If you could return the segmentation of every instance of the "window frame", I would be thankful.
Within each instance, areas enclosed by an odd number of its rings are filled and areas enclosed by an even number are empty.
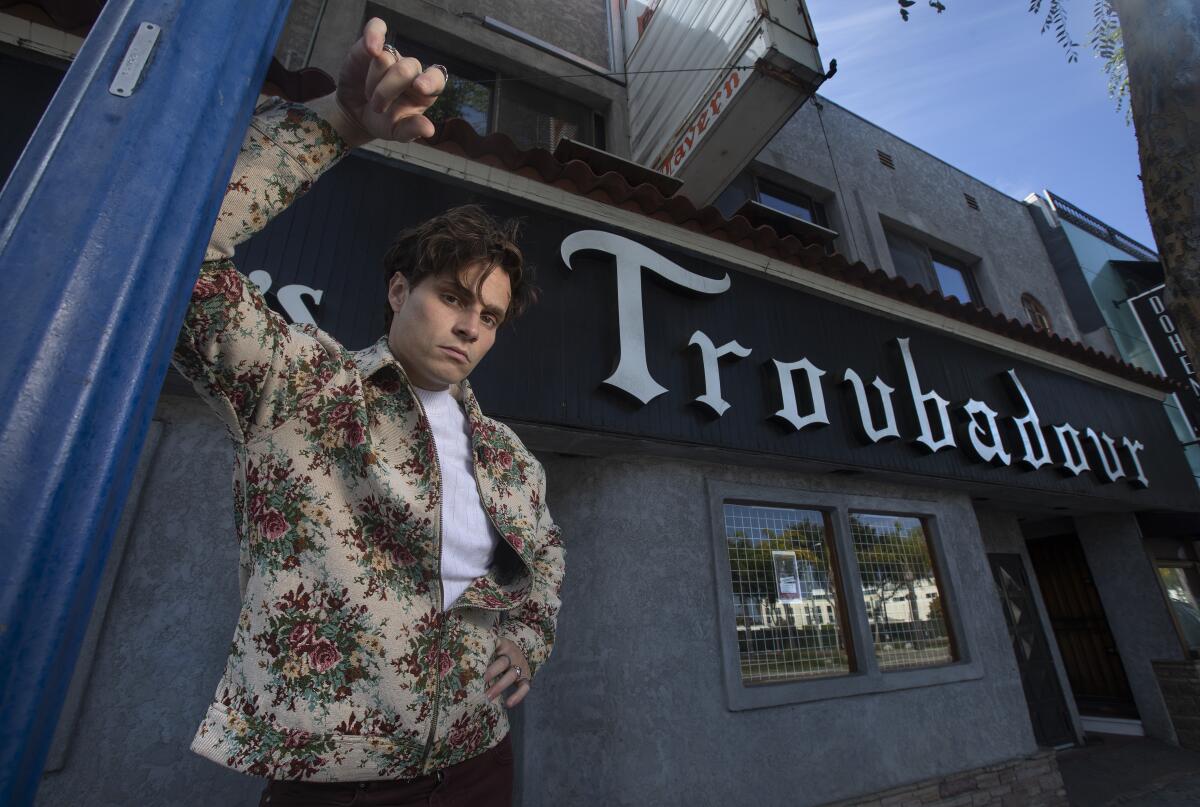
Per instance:
[[[915,519],[919,521],[924,532],[934,576],[935,592],[941,600],[951,599],[944,584],[944,574],[945,564],[942,558],[942,546],[933,540],[933,518],[907,510],[892,510],[870,509],[855,506],[846,510],[846,523],[849,528],[849,514],[853,512],[873,516],[890,516]],[[933,669],[953,665],[961,659],[956,630],[957,616],[947,612],[943,604],[943,619],[945,623],[950,653],[952,658],[950,662],[918,668],[912,667],[881,670],[883,674],[888,675],[915,669]],[[851,552],[854,552],[853,536],[848,533],[847,539]],[[908,596],[898,597],[893,596],[892,601],[908,602]],[[859,583],[859,596],[865,601],[860,578]],[[875,652],[873,639],[869,643],[873,657]],[[874,660],[878,666],[878,658]],[[855,561],[857,566],[857,555]]]
[[[1172,623],[1185,654],[1188,658],[1195,659],[1200,658],[1200,645],[1193,646],[1189,644],[1186,632],[1179,621],[1179,617],[1171,603],[1166,585],[1162,579],[1159,570],[1165,568],[1174,568],[1183,569],[1190,588],[1192,580],[1200,579],[1200,563],[1188,560],[1162,559],[1154,558],[1153,562],[1156,579],[1158,583],[1163,602],[1170,616]],[[1192,591],[1193,596],[1200,604],[1200,592]]]
[[[919,280],[923,287],[939,294],[946,299],[953,299],[964,305],[981,308],[985,307],[975,273],[974,265],[933,246],[919,236],[915,237],[906,231],[890,226],[885,221],[883,229],[885,236],[884,240],[896,277],[904,277],[899,270],[890,238],[900,239],[918,248],[923,254],[924,261],[923,270],[924,277]],[[938,280],[937,272],[933,265],[935,261],[955,270],[962,275],[968,292],[972,297],[972,301],[963,301],[946,294]]]
[[[812,218],[807,220],[810,224],[829,229],[829,218],[825,203],[806,192],[783,184],[766,177],[753,173],[755,201],[778,212],[798,218],[803,218],[776,208],[764,201],[762,194],[766,193],[787,203],[806,208],[810,211]],[[787,197],[791,197],[798,201],[793,201]]]
[[[729,573],[730,604],[733,604],[732,570],[728,556],[726,531],[724,520],[724,506],[728,504],[788,508],[820,513],[823,519],[830,565],[830,576],[836,585],[836,606],[834,614],[842,630],[849,672],[807,676],[796,682],[807,682],[819,680],[841,678],[855,674],[861,667],[857,656],[858,649],[850,640],[850,634],[847,628],[852,617],[847,600],[847,593],[842,589],[843,581],[840,571],[843,567],[840,554],[841,548],[834,542],[836,510],[828,507],[808,506],[726,497],[721,503],[720,543]],[[746,688],[778,686],[772,683],[762,683],[748,684],[742,683],[740,651],[737,651],[737,674],[739,684]],[[735,649],[737,644],[735,621]]]
[[[893,498],[881,496],[803,488],[782,488],[709,479],[708,483],[717,601],[716,617],[727,709],[737,711],[939,685],[983,678],[984,671],[965,636],[958,595],[961,588],[940,529],[943,522],[951,521],[951,506],[935,500]],[[850,673],[799,679],[793,682],[742,684],[731,567],[726,542],[724,505],[728,503],[802,509],[826,512],[830,526],[829,545],[833,554],[831,575],[837,582],[845,621],[843,625],[845,646],[852,662]],[[922,520],[942,601],[948,636],[957,660],[942,665],[881,671],[875,653],[848,517],[849,511],[904,515]]]
[[[1046,308],[1039,299],[1029,292],[1024,292],[1021,297],[1022,308],[1029,320],[1032,327],[1036,330],[1050,334],[1054,333],[1053,323]],[[1040,327],[1037,321],[1037,316],[1044,320],[1044,327]]]
[[[518,77],[508,75],[497,68],[461,57],[443,47],[426,43],[408,34],[406,26],[396,25],[389,30],[388,41],[406,43],[417,52],[444,62],[451,75],[480,84],[490,84],[490,94],[487,114],[487,132],[476,132],[481,138],[497,133],[506,134],[520,149],[547,148],[541,145],[523,146],[510,134],[502,130],[500,124],[505,80],[514,80]],[[574,139],[594,147],[607,138],[603,127],[608,124],[604,113],[594,105],[567,94],[544,89],[535,80],[528,83],[546,97],[582,108],[583,125],[588,131],[579,133]],[[378,0],[372,0],[363,6],[363,23],[372,16],[380,16],[386,20],[409,21],[409,17],[403,11],[385,6]],[[553,151],[556,143],[547,149]]]
[[[963,262],[944,253],[923,244],[928,252],[930,261],[929,270],[933,280],[935,289],[947,299],[952,299],[941,286],[934,263],[939,263],[960,273],[968,292],[973,298],[968,301],[958,300],[961,304],[978,307],[983,307],[979,290],[972,269]]]

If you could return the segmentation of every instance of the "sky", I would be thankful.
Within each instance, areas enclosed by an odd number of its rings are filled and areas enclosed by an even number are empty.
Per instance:
[[[900,19],[896,0],[806,0],[825,65],[836,58],[839,71],[819,90],[823,96],[1016,199],[1047,189],[1153,249],[1154,243],[1145,209],[1134,129],[1108,96],[1106,74],[1086,43],[1091,24],[1092,0],[1066,0],[1071,34],[1080,45],[1078,62],[1070,64],[1052,32],[1040,33],[1041,19],[1028,11],[1028,0],[942,0],[947,10],[939,15],[922,0],[918,0],[907,23]]]

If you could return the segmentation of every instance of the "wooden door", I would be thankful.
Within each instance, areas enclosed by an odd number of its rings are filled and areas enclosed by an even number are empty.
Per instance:
[[[1091,575],[1078,537],[1073,533],[1027,541],[1030,557],[1071,687],[1081,715],[1138,718],[1129,684],[1097,590]]]

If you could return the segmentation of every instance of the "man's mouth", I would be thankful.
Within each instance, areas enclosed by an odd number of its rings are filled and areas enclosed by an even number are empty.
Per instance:
[[[457,348],[446,346],[441,346],[441,348],[455,358],[464,363],[469,363],[469,358],[465,352]]]

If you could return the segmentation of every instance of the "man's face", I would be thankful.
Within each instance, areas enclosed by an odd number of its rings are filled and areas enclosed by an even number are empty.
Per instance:
[[[477,261],[460,269],[457,277],[451,275],[426,277],[414,289],[399,272],[392,277],[387,298],[394,314],[388,337],[389,348],[405,370],[412,384],[425,389],[439,390],[463,380],[491,348],[511,300],[511,284],[507,273],[499,268],[493,269],[484,281],[478,297],[475,292],[479,278],[489,266],[485,261]]]

